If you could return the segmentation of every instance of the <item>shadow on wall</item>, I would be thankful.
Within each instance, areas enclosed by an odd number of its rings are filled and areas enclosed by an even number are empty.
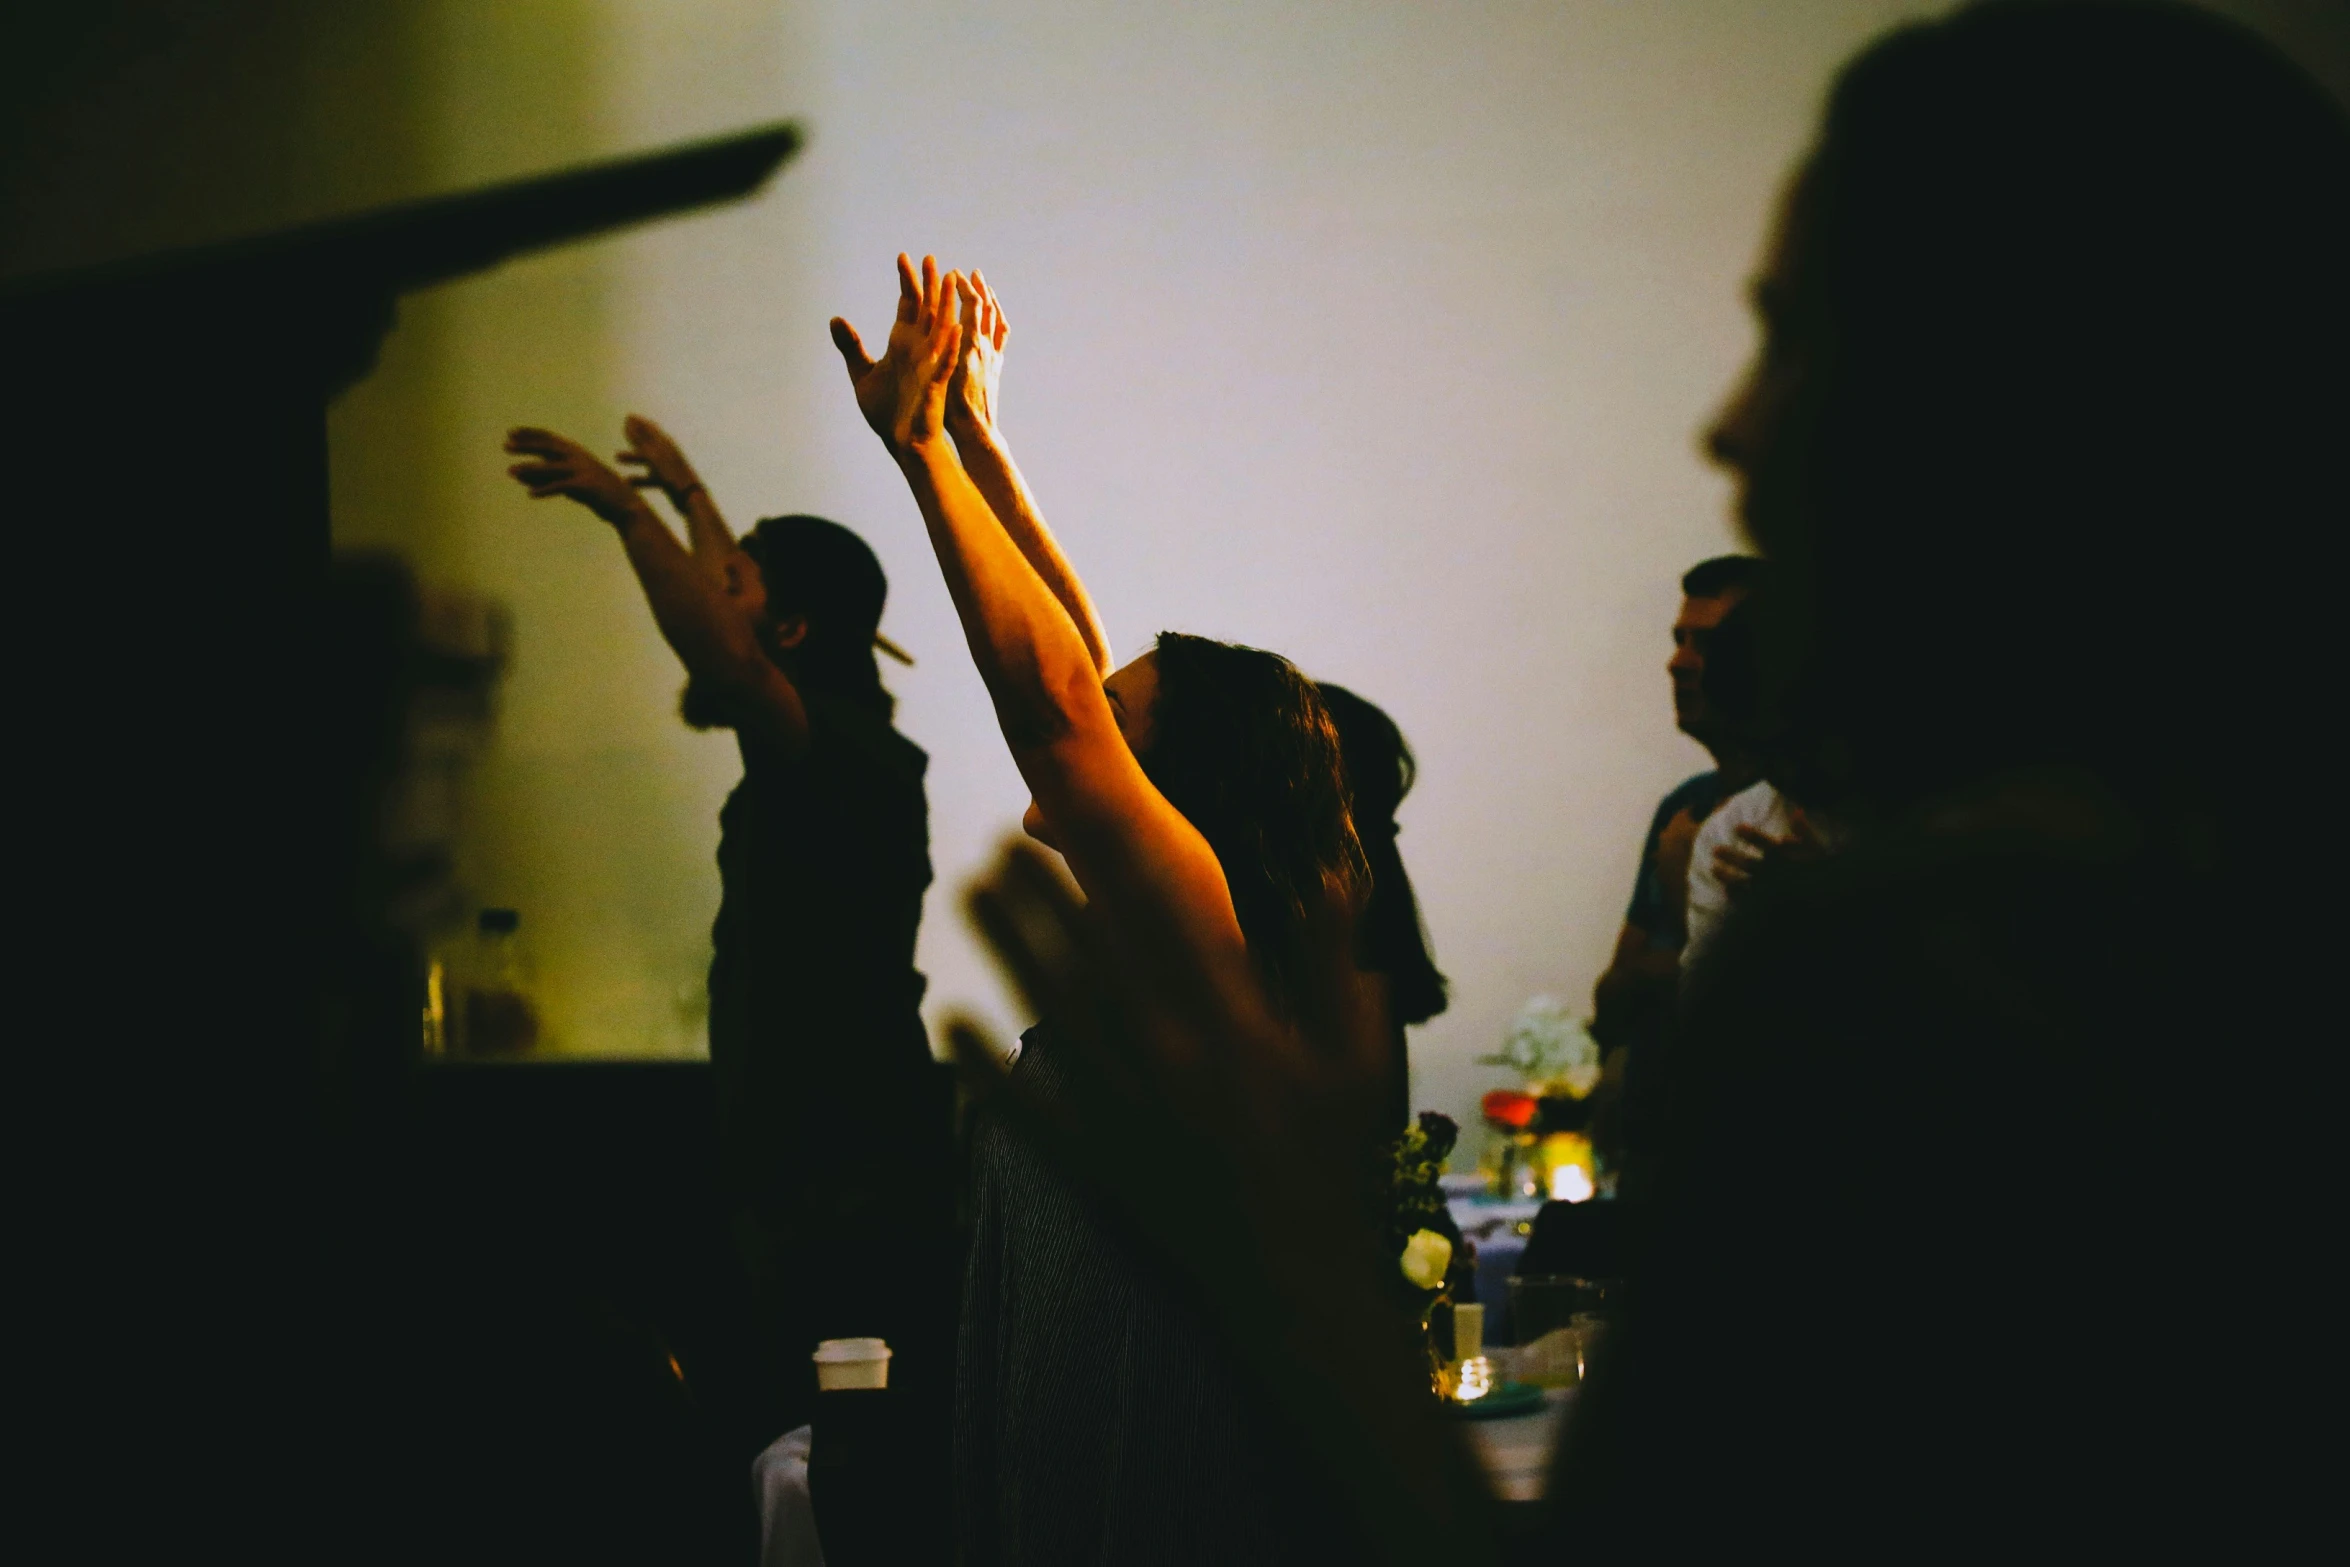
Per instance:
[[[570,247],[409,299],[373,373],[345,396],[329,418],[336,550],[396,555],[426,584],[491,598],[510,611],[514,644],[493,733],[464,793],[454,870],[461,897],[440,934],[458,937],[483,905],[518,909],[542,988],[545,1047],[558,1053],[700,1055],[707,931],[716,906],[715,815],[735,765],[725,740],[691,735],[672,717],[679,677],[601,529],[521,503],[504,477],[498,437],[525,419],[596,435],[616,418],[613,246]],[[622,113],[629,18],[610,8],[536,0],[486,8],[437,0],[321,8],[275,0],[96,0],[11,21],[19,59],[48,62],[0,95],[0,278],[146,254],[575,164],[633,148]]]
[[[554,1054],[697,1055],[703,1052],[702,985],[717,888],[711,849],[726,742],[692,736],[671,718],[678,678],[605,531],[571,509],[529,507],[504,478],[498,439],[515,422],[545,423],[590,434],[612,419],[614,257],[609,247],[585,246],[521,263],[411,301],[374,377],[351,394],[332,420],[337,545],[391,547],[427,578],[491,593],[512,613],[516,641],[496,736],[472,779],[456,874],[472,905],[439,934],[453,946],[469,940],[473,908],[516,909],[540,1014],[540,1049]],[[591,8],[531,6],[443,13],[420,106],[433,184],[458,186],[614,151],[599,112],[612,44]]]
[[[411,300],[373,377],[348,395],[331,420],[337,545],[394,549],[425,578],[491,594],[511,612],[515,642],[496,734],[471,778],[455,873],[468,904],[437,935],[452,950],[471,943],[477,909],[514,909],[539,1022],[538,1051],[565,1055],[703,1055],[708,932],[717,901],[713,824],[734,764],[726,738],[692,735],[673,718],[680,672],[652,626],[609,532],[574,508],[523,502],[504,475],[503,431],[524,422],[577,430],[592,443],[615,418],[614,250],[591,244],[530,259]],[[611,154],[609,18],[593,7],[441,8],[414,106],[431,183],[449,188]]]

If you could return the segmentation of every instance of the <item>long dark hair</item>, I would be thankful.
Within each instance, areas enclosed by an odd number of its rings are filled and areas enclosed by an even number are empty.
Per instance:
[[[1448,981],[1434,963],[1415,894],[1398,849],[1397,810],[1416,780],[1416,759],[1397,725],[1385,711],[1344,687],[1323,681],[1317,688],[1336,728],[1352,799],[1352,816],[1370,876],[1369,898],[1358,920],[1360,966],[1388,976],[1390,1009],[1396,1024],[1421,1023],[1446,1010]]]
[[[1313,912],[1333,899],[1352,905],[1362,896],[1367,880],[1363,851],[1352,822],[1338,736],[1315,686],[1286,659],[1262,650],[1167,631],[1156,642],[1158,685],[1147,752],[1139,759],[1154,785],[1206,839],[1222,866],[1243,935],[1277,1005],[1293,1010],[1307,974],[1306,925]]]
[[[2316,83],[2243,28],[2181,5],[1990,3],[1890,35],[1843,71],[1793,208],[1800,336],[1817,360],[1800,411],[1800,503],[1756,523],[1782,577],[1784,622],[1810,641],[1795,702],[1825,781],[1895,804],[2007,765],[2056,762],[2085,766],[2115,786],[2225,790],[2255,752],[2310,721],[2286,706],[2324,700],[2307,638],[2317,621],[2281,608],[2292,576],[2338,551],[2350,287],[2350,120]]]

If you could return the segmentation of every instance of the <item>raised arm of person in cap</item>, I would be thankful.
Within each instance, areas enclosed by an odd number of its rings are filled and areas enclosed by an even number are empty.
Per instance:
[[[644,471],[627,473],[629,483],[640,489],[657,488],[663,492],[687,524],[687,540],[693,559],[714,581],[731,590],[730,573],[740,571],[741,551],[707,488],[680,447],[659,425],[640,415],[630,415],[624,422],[624,435],[630,445],[615,455],[624,469],[637,468]]]
[[[965,329],[962,354],[948,392],[945,423],[968,473],[1018,549],[1069,613],[1101,674],[1107,675],[1116,667],[1105,628],[1075,569],[1061,552],[1005,442],[997,423],[1003,355],[1008,339],[1008,323],[984,276],[975,270],[959,286]]]
[[[976,663],[994,702],[1001,730],[1055,840],[1088,897],[1109,910],[1128,939],[1167,950],[1246,950],[1221,865],[1203,835],[1151,784],[1118,722],[1099,665],[1068,610],[1013,539],[966,471],[945,426],[948,389],[963,350],[955,277],[925,257],[919,279],[908,257],[898,257],[900,298],[885,353],[875,361],[845,319],[831,323],[863,415],[891,452],[915,495]]]
[[[761,643],[771,632],[764,615],[764,585],[754,563],[735,548],[737,567],[715,576],[696,562],[632,484],[577,443],[548,430],[524,426],[509,432],[504,450],[522,459],[508,470],[536,498],[569,497],[606,521],[618,534],[662,634],[691,676],[728,693],[738,731],[778,746],[789,756],[803,753],[809,740],[808,716],[800,694]]]

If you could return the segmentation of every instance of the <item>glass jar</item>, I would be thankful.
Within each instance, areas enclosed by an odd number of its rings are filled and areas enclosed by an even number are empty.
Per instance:
[[[478,1056],[519,1054],[538,1044],[539,1027],[537,1013],[531,1001],[528,967],[519,937],[519,914],[511,908],[485,908],[479,912],[475,942],[463,975],[462,1046],[467,1054]]]

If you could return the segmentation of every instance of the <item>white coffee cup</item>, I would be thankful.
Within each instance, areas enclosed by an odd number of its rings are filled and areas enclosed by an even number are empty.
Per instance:
[[[827,1340],[820,1343],[813,1355],[820,1391],[886,1388],[891,1350],[883,1339],[867,1337]]]

